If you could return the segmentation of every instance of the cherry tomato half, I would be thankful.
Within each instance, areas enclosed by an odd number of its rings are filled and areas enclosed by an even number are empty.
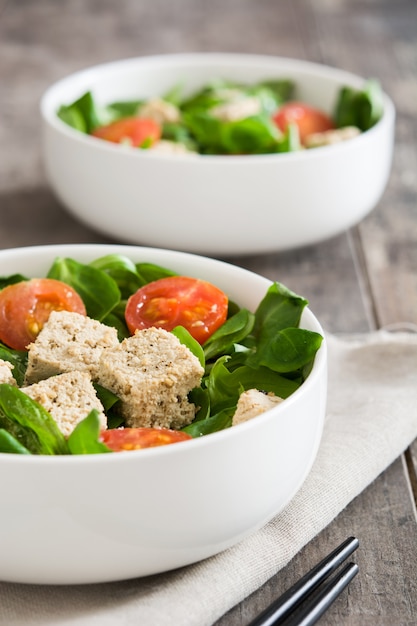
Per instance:
[[[112,450],[115,452],[135,450],[165,445],[188,440],[193,438],[190,435],[184,432],[172,430],[164,428],[150,428],[129,428],[111,429],[103,431],[100,436],[100,440]]]
[[[323,112],[319,110],[299,102],[289,102],[285,104],[273,115],[273,120],[284,133],[289,123],[293,123],[297,125],[299,130],[301,144],[304,144],[307,136],[313,133],[322,132],[333,129],[334,124],[330,117]]]
[[[92,132],[92,135],[99,138],[110,142],[117,143],[129,142],[134,147],[140,147],[146,142],[152,145],[161,138],[161,127],[155,120],[135,117],[129,117],[114,122],[105,126],[99,127]]]
[[[0,291],[0,340],[9,347],[18,350],[24,350],[36,337],[48,319],[50,314],[54,310],[65,310],[86,315],[86,310],[83,301],[76,291],[68,285],[60,281],[53,279],[42,278],[24,281],[10,285]]]
[[[228,298],[220,289],[208,282],[198,279],[181,276],[173,276],[154,281],[144,286],[129,298],[125,312],[125,319],[130,332],[134,334],[135,330],[157,326],[169,331],[179,325],[185,327],[198,343],[202,344],[226,321],[228,309]]]

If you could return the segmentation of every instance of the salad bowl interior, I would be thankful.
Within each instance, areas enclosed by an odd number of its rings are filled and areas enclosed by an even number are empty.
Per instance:
[[[315,243],[336,235],[357,223],[376,206],[386,186],[391,166],[395,114],[392,102],[385,92],[381,94],[381,116],[372,128],[347,141],[312,149],[270,154],[225,154],[166,153],[103,141],[71,127],[58,117],[58,111],[86,93],[91,92],[99,111],[111,103],[160,98],[177,87],[181,87],[184,98],[220,79],[249,86],[262,81],[291,81],[294,86],[293,100],[303,102],[332,116],[342,87],[361,91],[366,83],[365,79],[342,70],[304,61],[258,55],[205,53],[133,58],[90,68],[58,81],[47,90],[41,102],[44,136],[43,152],[46,172],[51,186],[64,206],[78,219],[94,229],[129,243],[154,246],[220,256],[284,250]]]
[[[19,583],[78,584],[112,581],[159,573],[199,561],[232,546],[263,526],[285,507],[302,485],[314,461],[321,440],[326,400],[326,344],[324,339],[307,378],[295,392],[274,408],[244,423],[210,434],[171,445],[114,454],[90,454],[47,456],[0,453],[0,472],[14,479],[3,481],[0,543],[0,579]],[[225,291],[230,299],[254,311],[271,284],[267,279],[227,263],[182,252],[122,245],[90,245],[86,244],[21,248],[0,251],[0,277],[19,273],[29,277],[44,277],[55,258],[71,258],[85,264],[109,254],[123,255],[136,262],[155,263],[177,273],[207,280]],[[303,311],[300,327],[324,335],[320,323],[307,306]]]

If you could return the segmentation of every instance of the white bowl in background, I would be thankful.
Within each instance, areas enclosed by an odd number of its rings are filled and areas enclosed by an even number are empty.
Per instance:
[[[345,71],[304,61],[258,55],[206,53],[141,57],[113,62],[81,71],[59,81],[47,90],[41,103],[44,132],[44,159],[47,176],[53,189],[64,206],[78,219],[93,229],[122,241],[221,256],[278,251],[315,243],[338,234],[356,224],[376,206],[387,184],[392,160],[395,112],[390,98],[384,94],[384,115],[374,127],[355,138],[336,145],[293,153],[247,156],[164,155],[113,144],[83,134],[66,125],[56,115],[58,108],[73,101],[89,89],[99,104],[126,99],[156,97],[181,82],[191,92],[217,78],[253,83],[262,79],[289,78],[297,84],[295,97],[331,114],[339,89],[345,85],[360,89],[366,80]]]
[[[31,456],[0,453],[0,471],[2,476],[0,534],[0,580],[23,583],[76,584],[112,581],[158,573],[189,564],[213,555],[235,544],[264,525],[287,505],[303,483],[314,461],[321,438],[326,404],[327,356],[325,339],[318,352],[310,375],[298,390],[273,409],[254,419],[226,430],[174,445],[123,453],[73,456]],[[254,310],[271,283],[265,278],[230,264],[181,252],[126,246],[80,244],[33,247],[0,251],[0,276],[19,273],[33,277],[43,277],[56,257],[71,257],[84,263],[110,253],[124,254],[136,262],[145,261],[208,280],[220,287],[237,303]],[[300,326],[323,334],[321,326],[311,311],[305,308]]]

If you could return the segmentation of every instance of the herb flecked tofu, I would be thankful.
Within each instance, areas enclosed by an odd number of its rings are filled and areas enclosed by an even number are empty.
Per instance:
[[[232,425],[240,424],[249,420],[275,407],[275,406],[283,401],[280,397],[272,393],[265,393],[256,389],[249,389],[241,394],[238,401],[236,410],[233,416]]]
[[[171,333],[163,329],[154,327],[138,331],[133,336],[123,340],[119,346],[101,353],[98,382],[118,396],[121,401],[120,409],[127,427],[160,427],[178,429],[194,421],[196,406],[188,401],[188,393],[194,388],[200,385],[204,370],[196,356]]]
[[[10,362],[0,359],[0,384],[7,383],[15,386],[16,382],[12,374],[13,366]]]
[[[96,320],[77,313],[65,311],[52,311],[48,320],[34,342],[28,348],[28,364],[25,377],[25,384],[31,384],[54,375],[75,370],[88,372],[93,381],[97,381],[100,356],[103,350],[117,346],[119,343],[116,329],[105,325]]]
[[[107,421],[102,404],[98,398],[90,377],[87,372],[75,371],[54,376],[29,386],[21,388],[21,391],[46,409],[57,423],[58,427],[65,437],[69,436],[77,424],[87,416],[93,408],[99,412],[100,429],[107,429]]]

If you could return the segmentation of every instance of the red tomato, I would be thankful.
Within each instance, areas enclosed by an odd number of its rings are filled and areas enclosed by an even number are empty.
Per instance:
[[[115,143],[121,143],[126,140],[134,147],[138,147],[143,145],[147,140],[152,145],[161,138],[161,127],[155,120],[135,117],[129,117],[114,122],[108,125],[97,128],[92,133],[93,136]]]
[[[334,124],[330,117],[321,111],[300,102],[289,102],[285,104],[273,115],[273,120],[284,133],[289,123],[293,123],[297,125],[299,130],[301,144],[304,144],[307,136],[313,133],[322,132],[333,129]]]
[[[226,321],[228,309],[228,298],[222,291],[210,283],[199,279],[181,276],[174,276],[157,280],[144,286],[129,298],[125,312],[125,320],[130,331],[133,335],[135,330],[157,326],[169,331],[178,326],[184,326],[201,345]]]
[[[184,432],[172,430],[164,428],[149,428],[129,428],[111,429],[103,431],[100,436],[100,440],[112,450],[115,452],[135,450],[165,445],[187,440],[192,439],[190,435]]]
[[[76,291],[68,285],[60,281],[53,279],[41,278],[21,282],[7,286],[0,293],[0,339],[3,343],[16,350],[24,350],[36,337],[48,319],[52,310],[65,310],[86,315],[86,310],[83,301]]]

